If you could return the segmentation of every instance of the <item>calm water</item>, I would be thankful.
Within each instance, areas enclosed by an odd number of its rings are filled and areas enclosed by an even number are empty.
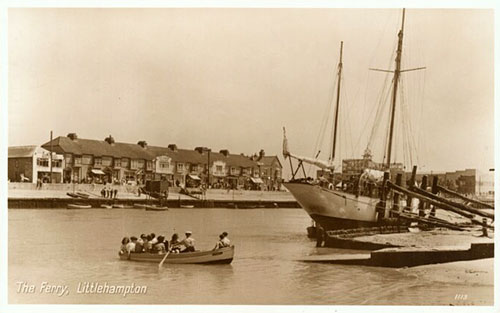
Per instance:
[[[451,304],[456,294],[461,292],[484,298],[490,303],[494,289],[490,286],[461,286],[436,283],[407,274],[405,270],[304,263],[296,261],[304,255],[337,252],[333,249],[315,248],[315,243],[306,238],[305,229],[310,223],[308,216],[301,209],[264,209],[242,210],[220,209],[171,209],[165,212],[150,212],[130,209],[52,210],[9,210],[9,303],[110,303],[163,304],[340,304]],[[186,230],[192,230],[198,249],[211,249],[222,231],[227,231],[236,247],[235,259],[231,265],[166,265],[160,271],[156,264],[120,261],[117,255],[121,237],[153,232],[170,236],[174,231],[181,234]],[[138,295],[80,294],[76,292],[79,282],[95,282],[119,285],[134,283],[147,286],[147,293]],[[60,297],[50,294],[39,294],[39,288],[43,281],[56,285],[69,285],[69,295]],[[35,285],[37,289],[34,294],[16,293],[19,280]]]

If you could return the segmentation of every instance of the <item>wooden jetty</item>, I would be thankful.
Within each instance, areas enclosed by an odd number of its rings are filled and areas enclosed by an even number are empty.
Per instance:
[[[304,262],[323,263],[351,265],[358,265],[399,268],[441,263],[490,258],[494,257],[494,243],[471,243],[470,248],[452,247],[438,247],[434,248],[412,247],[406,247],[386,248],[369,253],[353,254],[343,254],[310,256],[299,260]]]

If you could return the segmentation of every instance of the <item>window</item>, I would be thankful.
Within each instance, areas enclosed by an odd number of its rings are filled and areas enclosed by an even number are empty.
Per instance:
[[[223,169],[224,168],[220,165],[216,165],[216,172],[218,173],[222,173]]]
[[[55,160],[52,160],[52,166],[58,168],[60,168],[62,165],[62,160],[57,159],[53,159]]]
[[[37,165],[40,166],[45,167],[49,167],[49,160],[46,158],[37,158]]]
[[[114,159],[114,167],[121,167],[121,159]]]
[[[15,168],[18,168],[19,164],[18,160],[15,160],[15,161],[14,165],[15,163]]]
[[[153,165],[152,161],[149,161],[149,159],[146,163],[146,168],[149,170],[151,170],[153,166]]]
[[[133,169],[137,169],[138,167],[138,160],[131,160],[131,163],[130,168]]]
[[[92,156],[90,155],[86,155],[82,156],[82,164],[87,165],[93,164],[92,163]]]
[[[110,157],[102,157],[102,165],[105,166],[111,166],[112,162],[112,158]]]
[[[103,165],[102,164],[102,159],[100,158],[94,158],[94,165],[99,166]]]
[[[167,162],[160,162],[160,168],[163,169],[168,169],[169,167],[169,163]]]
[[[78,156],[74,158],[74,164],[77,165],[81,165],[82,163],[82,158]]]
[[[138,168],[143,169],[145,164],[145,161],[143,159],[139,159],[138,161],[137,159],[137,164]]]
[[[129,165],[129,159],[127,158],[122,158],[121,161],[121,167],[127,168]]]
[[[191,172],[193,173],[197,173],[198,171],[198,166],[196,164],[192,164],[191,167]]]
[[[72,162],[72,155],[70,154],[66,154],[65,157],[65,161],[67,165],[70,165]]]
[[[180,172],[184,171],[184,164],[182,163],[178,163],[177,166],[177,171]]]

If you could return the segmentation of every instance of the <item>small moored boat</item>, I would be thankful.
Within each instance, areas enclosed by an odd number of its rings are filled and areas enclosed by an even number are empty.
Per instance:
[[[67,207],[67,209],[88,209],[92,208],[92,206],[88,204],[68,204]]]
[[[214,250],[179,253],[170,253],[165,260],[164,263],[175,264],[229,264],[232,262],[234,254],[234,246]],[[141,253],[132,253],[128,254],[120,251],[119,254],[121,260],[126,260],[144,262],[153,262],[159,264],[164,258],[165,254]]]
[[[153,205],[141,204],[134,204],[134,208],[137,208],[144,209],[147,211],[164,211],[168,210],[168,207],[161,207]]]
[[[112,205],[105,204],[101,204],[101,208],[110,209],[114,208],[113,207]]]
[[[80,198],[84,199],[88,199],[90,196],[89,194],[82,192],[76,192],[75,194]]]
[[[122,204],[113,204],[112,207],[115,208],[124,208],[124,205]]]
[[[181,203],[180,207],[183,208],[194,208],[194,205],[182,205]]]

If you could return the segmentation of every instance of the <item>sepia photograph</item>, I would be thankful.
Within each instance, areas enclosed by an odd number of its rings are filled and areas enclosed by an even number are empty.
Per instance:
[[[451,307],[492,312],[498,309],[494,294],[495,122],[495,7],[411,7],[402,2],[390,7],[239,7],[235,6],[161,7],[5,7],[4,52],[2,114],[6,112],[2,149],[6,166],[2,178],[5,203],[5,290],[8,307],[24,304],[166,305],[170,306],[207,305],[232,305],[224,310],[270,306],[273,311],[295,309],[331,311],[342,305],[366,311],[373,306],[391,306],[404,310],[414,306]]]

